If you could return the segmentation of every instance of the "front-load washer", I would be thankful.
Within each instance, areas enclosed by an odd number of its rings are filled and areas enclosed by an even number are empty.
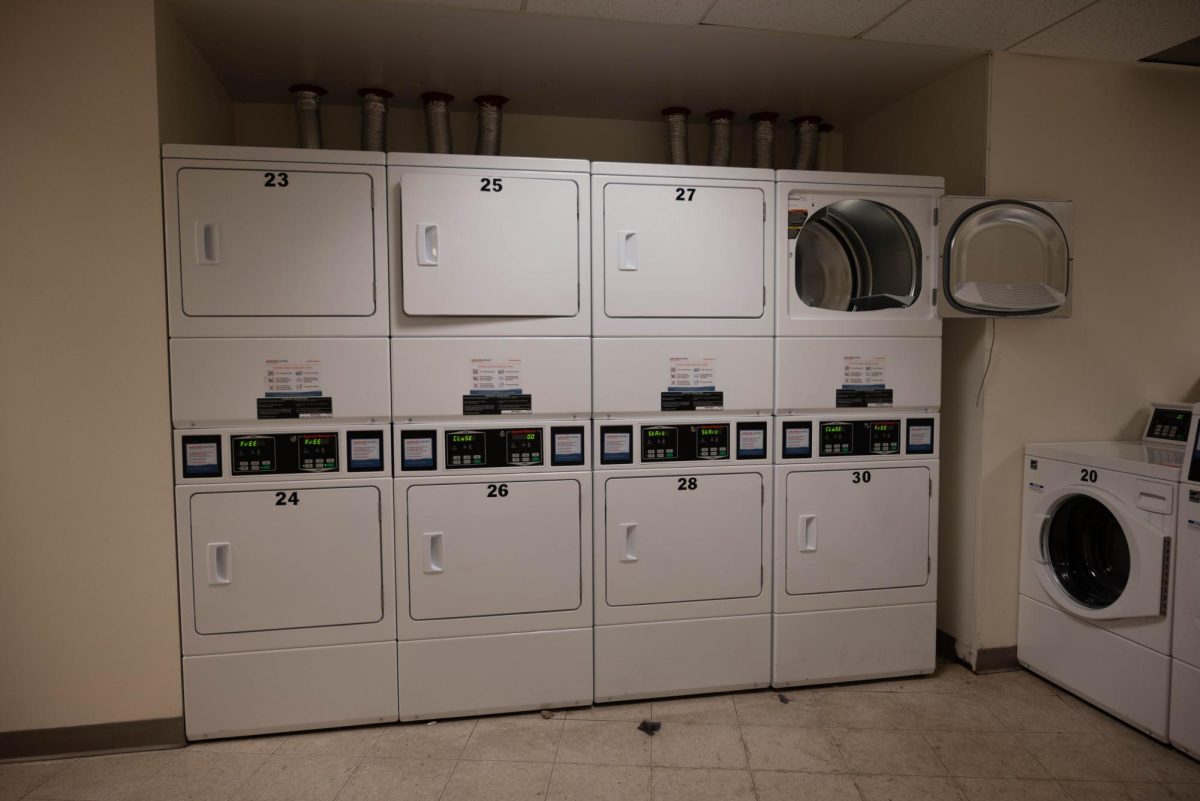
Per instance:
[[[176,515],[185,730],[191,740],[391,721],[397,718],[393,533],[390,430],[386,427],[305,424],[283,428],[246,425],[234,428],[175,431]]]
[[[937,414],[897,414],[891,410],[860,410],[846,413],[830,412],[822,415],[777,417],[775,422],[774,589],[772,685],[782,687],[931,673],[935,665],[939,425]]]
[[[589,162],[576,160],[407,153],[388,153],[387,158],[392,282],[392,336],[410,337],[586,336],[590,335]]]
[[[601,701],[723,691],[768,686],[770,679],[771,538],[770,417],[707,416],[635,418],[595,423],[594,518],[595,609],[595,699]]]
[[[360,151],[164,145],[162,163],[169,332],[172,337],[340,336],[382,336],[388,333],[387,202],[384,155]]]
[[[592,168],[592,274],[593,330],[596,337],[721,336],[770,336],[774,330],[773,269],[774,174],[771,170],[619,163],[593,163]]]
[[[1171,680],[1172,590],[1177,502],[1185,444],[1196,423],[1192,407],[1156,403],[1143,439],[1135,442],[1092,442],[1027,445],[1025,455],[1018,641],[1018,658],[1021,664],[1158,739],[1167,740]]]
[[[396,561],[400,720],[413,720],[585,705],[592,703],[591,487],[589,422],[578,420],[473,423],[462,420],[395,426],[397,465],[395,484]]]
[[[1180,487],[1179,509],[1176,542],[1174,606],[1169,737],[1174,746],[1200,760],[1200,431],[1196,432],[1185,455],[1183,482]]]

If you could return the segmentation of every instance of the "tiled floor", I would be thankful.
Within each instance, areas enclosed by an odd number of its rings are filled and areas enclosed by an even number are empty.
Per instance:
[[[944,665],[931,677],[785,692],[786,704],[772,691],[611,705],[555,713],[550,719],[531,714],[211,742],[173,751],[0,765],[0,801],[23,798],[74,801],[158,801],[235,799],[239,801],[468,801],[581,800],[662,801],[941,801],[945,799],[1037,801],[1104,801],[1108,799],[1200,801],[1200,764],[1153,741],[1025,672],[977,676],[956,665]],[[645,718],[661,721],[662,729],[651,738],[635,728]]]

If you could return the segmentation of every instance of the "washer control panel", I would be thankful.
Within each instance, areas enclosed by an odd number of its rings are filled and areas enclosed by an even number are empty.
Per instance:
[[[767,459],[767,440],[768,422],[762,419],[741,421],[733,420],[612,423],[599,425],[598,447],[601,465],[668,464],[687,462],[762,460]]]
[[[481,427],[397,428],[397,444],[401,472],[536,469],[550,467],[586,466],[585,453],[586,426],[580,425],[529,425],[518,427]]]
[[[864,415],[838,418],[782,418],[778,421],[779,437],[777,452],[782,460],[862,458],[893,458],[931,456],[936,454],[936,416],[869,417]]]

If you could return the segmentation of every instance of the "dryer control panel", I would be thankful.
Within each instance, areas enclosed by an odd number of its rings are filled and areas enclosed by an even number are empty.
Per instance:
[[[217,430],[176,432],[177,477],[180,481],[266,479],[282,475],[337,476],[352,473],[387,474],[390,470],[388,429],[355,429],[331,427],[317,430]]]
[[[597,448],[601,465],[648,465],[696,462],[767,461],[768,452],[768,421],[764,419],[725,420],[652,421],[625,421],[599,424]]]
[[[460,424],[434,427],[396,426],[397,447],[401,473],[415,473],[437,471],[457,472],[461,471],[532,470],[561,468],[583,468],[587,467],[585,443],[589,429],[578,422],[519,426],[495,426],[464,427]]]
[[[778,419],[779,440],[776,452],[783,461],[806,459],[882,458],[928,457],[937,455],[937,415],[905,416],[878,416],[857,415],[844,417],[782,418]]]

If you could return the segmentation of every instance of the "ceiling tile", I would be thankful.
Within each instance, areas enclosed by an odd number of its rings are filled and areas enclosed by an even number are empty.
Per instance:
[[[853,3],[846,0],[718,0],[703,20],[704,24],[732,26],[833,36],[856,36],[876,23],[905,2],[905,0],[857,0]]]
[[[1010,48],[1012,52],[1043,55],[1129,61],[1137,60],[1200,35],[1200,2],[1196,0],[1101,0],[1093,5]]]
[[[865,39],[992,50],[1003,50],[1088,5],[1094,0],[935,0],[912,0],[864,35]]]
[[[641,22],[692,25],[698,24],[713,0],[656,0],[649,2],[642,0],[528,0],[525,10],[532,13]]]

